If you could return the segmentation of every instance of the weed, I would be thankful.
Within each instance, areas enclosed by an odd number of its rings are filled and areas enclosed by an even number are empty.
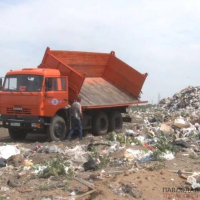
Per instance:
[[[98,151],[97,147],[93,146],[90,148],[91,153],[89,155],[89,161],[93,161],[98,159],[100,155],[100,153]]]
[[[113,131],[114,132],[109,132],[108,135],[107,140],[111,141],[115,141],[117,136],[115,132]]]
[[[109,156],[107,155],[103,155],[102,159],[101,157],[101,162],[98,167],[98,169],[100,169],[104,168],[109,164],[110,160]]]
[[[68,173],[66,174],[66,178],[69,180],[71,180],[73,176],[73,171],[70,169],[68,169]]]
[[[163,160],[162,156],[163,154],[164,153],[159,150],[154,150],[152,156],[152,160],[155,161],[162,161]]]
[[[97,148],[93,146],[90,150],[91,152],[89,155],[89,161],[94,161],[98,159],[100,159],[100,163],[97,168],[97,169],[101,169],[107,166],[110,161],[110,159],[108,155],[105,155],[101,156],[100,153],[99,153]]]
[[[190,155],[189,153],[189,157],[192,159],[196,159],[195,160],[199,159],[199,156],[194,154],[195,153],[191,153]]]
[[[195,140],[199,140],[200,138],[200,130],[199,132],[198,130],[196,135],[194,131],[192,131],[190,132],[191,138],[191,139]]]
[[[58,177],[61,176],[65,176],[67,177],[68,175],[65,170],[65,167],[68,166],[68,163],[63,162],[63,160],[60,160],[62,159],[58,157],[56,158],[51,161],[47,163],[47,168],[46,168],[39,174],[39,178],[49,178],[50,176],[54,176]],[[70,173],[71,175],[71,172]]]
[[[117,135],[116,139],[120,144],[125,143],[127,142],[127,138],[125,136]]]
[[[120,144],[125,143],[131,143],[132,142],[131,138],[126,136],[118,135],[113,131],[114,132],[110,132],[108,135],[107,140],[112,141],[118,141]]]
[[[170,145],[169,142],[170,142],[170,138],[167,139],[165,136],[161,135],[159,138],[158,142],[156,143],[155,147],[162,152],[170,151],[174,153],[177,153],[179,149],[178,148],[178,147],[174,145]]]
[[[136,138],[133,137],[132,140],[132,142],[136,144],[137,145],[142,145],[141,141]]]
[[[90,148],[91,154],[90,154],[93,158],[97,158],[99,155],[99,153],[97,147],[93,146]]]

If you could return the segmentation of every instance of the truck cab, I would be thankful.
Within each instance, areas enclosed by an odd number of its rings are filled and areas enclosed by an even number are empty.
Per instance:
[[[29,68],[31,69],[26,69],[11,71],[7,73],[3,84],[1,93],[0,97],[1,117],[0,125],[4,127],[9,129],[10,136],[14,139],[24,139],[28,132],[45,132],[45,125],[50,124],[51,122],[51,117],[56,115],[56,112],[61,112],[63,108],[68,106],[68,81],[67,77],[61,76],[60,71],[55,69],[47,69]]]

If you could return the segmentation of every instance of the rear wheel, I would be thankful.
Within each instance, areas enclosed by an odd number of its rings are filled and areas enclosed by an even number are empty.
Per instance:
[[[92,128],[95,135],[103,135],[107,133],[108,131],[108,127],[109,123],[107,114],[104,112],[99,112],[95,117],[94,115],[93,121]]]
[[[17,129],[15,129],[9,128],[8,130],[10,137],[14,140],[24,140],[26,138],[27,134],[28,133],[23,130]]]
[[[64,140],[66,136],[67,128],[65,120],[61,117],[59,116],[55,116],[52,121],[51,125],[47,128],[47,132],[48,138],[50,141],[57,141]]]
[[[114,111],[110,113],[109,118],[109,131],[121,131],[123,123],[123,119],[121,113],[117,111]]]

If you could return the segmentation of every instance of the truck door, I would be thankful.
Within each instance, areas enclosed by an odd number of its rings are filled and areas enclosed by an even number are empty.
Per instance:
[[[45,82],[45,86],[44,105],[44,116],[54,116],[54,115],[59,109],[68,105],[68,81],[67,77],[46,77]]]

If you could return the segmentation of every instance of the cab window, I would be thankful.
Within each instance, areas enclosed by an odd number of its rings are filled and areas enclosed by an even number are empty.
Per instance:
[[[46,91],[62,91],[66,90],[66,79],[62,77],[63,78],[46,78],[45,81],[45,85]]]

